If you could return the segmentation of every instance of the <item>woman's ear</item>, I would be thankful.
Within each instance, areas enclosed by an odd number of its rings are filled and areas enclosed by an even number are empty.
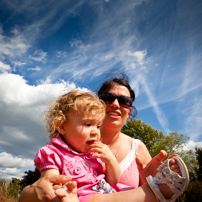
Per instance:
[[[128,120],[132,112],[132,107],[130,107],[128,112],[128,116],[127,118]]]

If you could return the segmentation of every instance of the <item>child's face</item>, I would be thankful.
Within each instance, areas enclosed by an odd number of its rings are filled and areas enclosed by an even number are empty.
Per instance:
[[[95,115],[97,116],[90,117],[78,115],[74,112],[70,112],[68,116],[68,121],[63,124],[59,132],[63,135],[65,142],[75,150],[80,153],[84,153],[88,151],[87,148],[89,145],[100,140],[100,128],[102,124],[102,121],[100,121],[99,114]]]

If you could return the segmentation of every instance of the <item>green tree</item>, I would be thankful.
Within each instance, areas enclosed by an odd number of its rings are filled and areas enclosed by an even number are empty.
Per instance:
[[[202,157],[202,148],[195,148],[195,151],[197,163],[198,166],[196,167],[195,168],[196,171],[193,176],[193,173],[190,173],[190,182],[185,192],[182,196],[177,199],[177,202],[191,202],[189,201],[196,202],[201,202],[202,194],[202,184],[201,177],[200,179],[202,172],[201,174]]]
[[[168,153],[168,156],[172,155],[173,153],[177,153],[182,151],[184,145],[189,138],[189,137],[182,135],[184,134],[179,134],[176,132],[172,132],[165,136],[164,136],[160,139],[158,141],[155,146],[155,154],[159,153],[159,151],[163,149],[164,150]]]
[[[143,142],[144,142],[150,153],[152,157],[153,157],[158,154],[161,150],[165,150],[169,156],[175,153],[179,154],[183,159],[185,162],[190,172],[194,175],[195,175],[195,169],[197,166],[197,162],[195,153],[192,151],[184,151],[183,148],[184,145],[189,138],[189,137],[182,135],[184,134],[179,134],[176,132],[172,132],[167,135],[164,135],[159,129],[159,131],[141,120],[135,119],[131,119],[130,121],[129,119],[122,129],[122,132],[130,136],[131,137],[139,139]]]
[[[199,179],[202,183],[202,148],[197,148],[196,147],[195,152],[197,156],[198,165],[199,165],[197,170],[196,168],[196,170],[198,181]]]
[[[190,138],[181,134],[179,134],[176,132],[169,133],[169,134],[165,136],[159,129],[159,131],[141,120],[137,119],[132,119],[127,121],[126,125],[123,126],[122,131],[124,133],[134,138],[139,139],[146,145],[152,157],[153,157],[158,154],[161,150],[165,150],[168,154],[168,156],[172,154],[177,151],[181,151],[185,142]]]
[[[28,170],[30,171],[25,171],[25,175],[23,176],[21,181],[20,182],[21,186],[22,184],[22,189],[27,186],[32,184],[40,178],[40,174],[39,170],[35,167],[35,170],[34,171]]]
[[[157,143],[163,138],[164,138],[162,131],[159,131],[154,128],[150,125],[147,124],[141,120],[137,119],[130,119],[132,120],[128,120],[126,124],[123,126],[122,131],[123,133],[128,135],[133,138],[139,139],[143,142],[144,142],[148,149],[151,155],[151,156],[155,156],[158,152],[156,150]]]

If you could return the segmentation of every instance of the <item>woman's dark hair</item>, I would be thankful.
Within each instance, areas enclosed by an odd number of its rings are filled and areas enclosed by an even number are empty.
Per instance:
[[[99,97],[102,93],[107,92],[108,92],[114,84],[116,84],[124,86],[129,90],[131,99],[132,99],[132,103],[135,99],[135,93],[131,87],[128,80],[127,76],[124,73],[118,74],[122,76],[121,77],[120,79],[118,76],[116,76],[105,81],[100,88],[97,93]],[[134,112],[132,116],[133,117],[135,117],[137,113],[137,111],[135,107],[134,106],[130,106],[134,109]]]

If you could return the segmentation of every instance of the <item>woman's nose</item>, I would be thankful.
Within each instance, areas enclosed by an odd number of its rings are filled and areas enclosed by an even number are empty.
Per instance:
[[[117,97],[111,104],[111,106],[118,107],[119,108],[120,107]]]

